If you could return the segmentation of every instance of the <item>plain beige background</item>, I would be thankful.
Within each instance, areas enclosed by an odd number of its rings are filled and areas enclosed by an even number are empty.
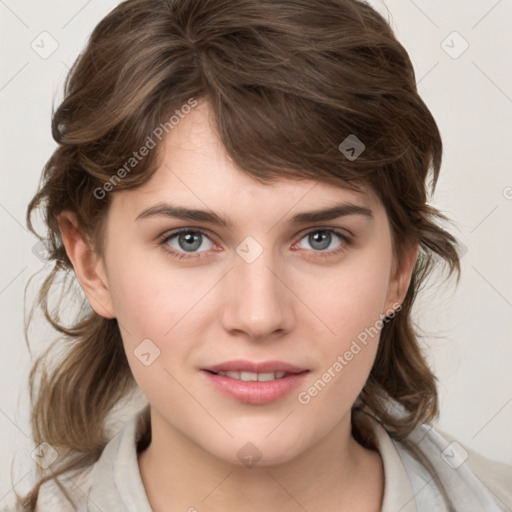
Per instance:
[[[385,3],[375,0],[371,3],[388,18],[414,62],[419,90],[438,122],[446,146],[441,177],[433,203],[454,221],[453,232],[467,248],[462,260],[463,273],[459,288],[445,287],[442,277],[435,280],[418,303],[415,314],[425,334],[425,350],[439,378],[442,412],[439,425],[464,443],[487,456],[512,465],[512,334],[512,170],[510,152],[512,145],[512,70],[510,66],[512,13],[512,0],[390,0]],[[1,357],[0,368],[0,499],[11,493],[10,462],[14,457],[14,482],[21,486],[29,477],[33,466],[28,415],[27,378],[30,360],[23,336],[23,291],[30,275],[49,268],[32,252],[36,241],[27,231],[24,220],[27,203],[35,191],[43,165],[55,146],[50,133],[51,100],[60,101],[64,77],[97,22],[119,2],[110,0],[32,1],[0,0],[0,79],[1,143],[0,230],[1,241],[0,300]],[[53,336],[41,321],[32,329],[36,354]]]

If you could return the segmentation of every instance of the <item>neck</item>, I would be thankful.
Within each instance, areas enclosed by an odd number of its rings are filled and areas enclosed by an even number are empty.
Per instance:
[[[216,457],[194,444],[184,435],[167,424],[164,419],[151,408],[151,425],[152,439],[146,450],[139,454],[139,467],[148,498],[154,512],[162,512],[171,509],[195,512],[222,510],[226,512],[241,510],[256,512],[319,510],[343,512],[351,510],[380,511],[383,491],[383,471],[380,455],[359,445],[351,435],[350,416],[341,420],[321,441],[287,462],[273,465],[246,467],[229,463]]]

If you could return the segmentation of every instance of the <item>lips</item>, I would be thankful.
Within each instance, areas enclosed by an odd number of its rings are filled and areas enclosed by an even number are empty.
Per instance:
[[[201,369],[208,382],[216,389],[225,395],[242,403],[255,404],[263,404],[275,401],[283,397],[299,386],[309,371],[294,365],[279,361],[256,362],[242,361],[230,361]]]
[[[286,374],[298,374],[308,370],[285,362],[279,361],[254,362],[241,360],[234,360],[225,362],[204,368],[203,369],[212,373],[227,372],[233,371],[234,372],[268,373],[284,372]]]

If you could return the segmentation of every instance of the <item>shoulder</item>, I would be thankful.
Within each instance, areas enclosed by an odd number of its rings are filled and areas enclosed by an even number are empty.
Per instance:
[[[472,449],[437,427],[429,425],[419,425],[403,440],[394,440],[381,423],[372,418],[375,441],[382,458],[387,482],[385,490],[385,498],[394,505],[393,496],[406,495],[410,501],[404,510],[419,512],[435,510],[449,510],[446,499],[450,502],[455,512],[512,512],[512,467],[489,459]],[[383,511],[389,510],[383,507]]]
[[[89,490],[92,482],[92,475],[95,466],[93,465],[80,472],[75,472],[73,475],[69,474],[65,474],[59,477],[59,484],[54,479],[44,483],[41,487],[39,491],[35,512],[85,512],[88,510],[87,506]],[[0,502],[0,512],[20,512],[22,508],[13,490],[8,496]]]
[[[416,448],[423,460],[419,461],[423,469],[429,465],[451,501],[455,505],[461,506],[461,510],[504,511],[512,511],[512,467],[489,459],[464,444],[438,427],[424,424],[415,428],[404,441],[394,441],[404,461],[406,460],[405,452],[410,452],[409,446]],[[409,461],[407,465],[411,473],[417,472],[418,464],[414,464]]]
[[[140,475],[137,459],[137,450],[139,445],[147,442],[149,419],[149,408],[145,407],[124,423],[120,431],[108,442],[98,460],[77,478],[65,478],[61,479],[74,502],[74,506],[67,500],[63,492],[52,482],[41,495],[36,512],[101,512],[109,510],[113,511],[130,509],[145,512],[151,510]]]
[[[83,469],[70,471],[59,476],[58,482],[54,479],[43,484],[40,489],[35,512],[100,512],[106,510],[119,510],[119,507],[101,507],[99,502],[104,498],[105,490],[109,493],[118,489],[113,475],[116,464],[126,471],[128,466],[132,473],[138,474],[136,452],[138,441],[147,442],[147,437],[149,421],[149,409],[146,404],[141,408],[140,403],[134,402],[126,410],[114,415],[106,427],[108,441],[99,458],[95,463]],[[0,512],[21,512],[21,505],[17,503],[15,495],[13,491],[5,498],[0,500]],[[139,489],[143,488],[140,482]]]
[[[53,480],[45,483],[41,488],[35,512],[84,512],[88,510],[88,497],[92,481],[92,476],[95,469],[95,465],[93,465],[77,474],[72,475],[63,475],[59,480],[60,485]],[[70,503],[69,499],[73,500]]]
[[[498,503],[506,506],[505,510],[512,511],[512,466],[489,459],[480,453],[472,449],[438,427],[434,427],[434,431],[449,443],[446,449],[445,458],[449,458],[453,451],[458,457],[461,464],[467,464],[473,473],[487,488],[495,497]]]

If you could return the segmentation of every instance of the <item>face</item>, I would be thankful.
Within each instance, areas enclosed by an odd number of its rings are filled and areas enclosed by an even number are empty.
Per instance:
[[[384,207],[372,192],[361,194],[333,185],[307,180],[286,180],[263,186],[234,166],[211,129],[208,105],[200,104],[166,137],[161,166],[151,180],[139,189],[114,193],[106,225],[106,249],[98,272],[104,272],[108,307],[119,322],[127,356],[135,379],[164,428],[187,438],[191,443],[220,459],[240,465],[240,449],[258,450],[261,465],[288,461],[326,437],[341,422],[349,422],[351,407],[364,385],[374,361],[383,316],[393,311],[405,292],[402,276],[394,269],[390,228]],[[330,214],[311,216],[311,212],[331,210]]]

